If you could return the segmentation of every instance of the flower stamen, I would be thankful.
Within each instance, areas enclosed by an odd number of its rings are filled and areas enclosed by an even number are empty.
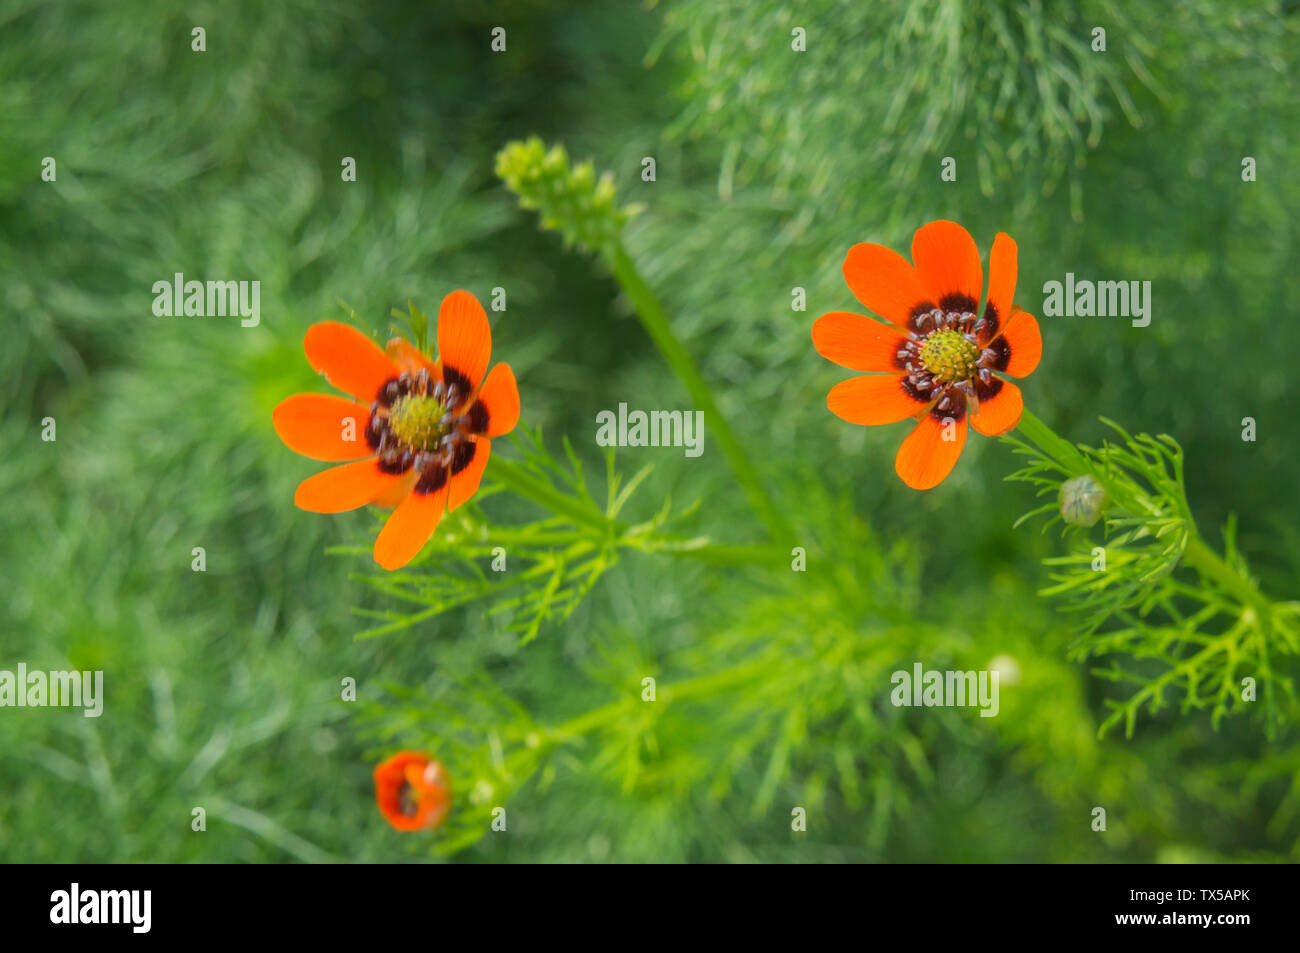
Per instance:
[[[937,379],[945,383],[967,380],[973,376],[979,368],[982,355],[968,336],[949,326],[931,333],[920,347],[920,357],[925,369]]]

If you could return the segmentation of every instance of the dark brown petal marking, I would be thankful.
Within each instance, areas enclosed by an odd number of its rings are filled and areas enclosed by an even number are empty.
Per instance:
[[[414,455],[410,450],[398,451],[388,453],[376,458],[377,467],[381,472],[392,475],[404,473],[413,467]]]
[[[458,474],[468,466],[474,458],[476,453],[476,442],[465,440],[456,444],[452,457],[450,468],[451,475]]]
[[[476,400],[465,416],[469,426],[470,432],[477,434],[486,434],[490,421],[490,413],[486,405],[480,400]]]
[[[993,302],[989,301],[986,305],[981,324],[978,338],[981,343],[986,343],[996,334],[1000,326],[1000,316],[997,308]]]
[[[921,330],[921,326],[917,323],[917,319],[928,314],[935,309],[935,305],[926,300],[915,305],[910,311],[907,326],[909,330],[916,332]]]
[[[978,308],[978,303],[968,295],[961,293],[949,293],[940,300],[939,307],[946,312],[975,312]]]
[[[990,400],[994,397],[1002,390],[1004,382],[999,378],[991,377],[987,382],[977,377],[974,381],[974,388],[976,397],[981,401],[986,401]]]
[[[447,388],[454,387],[460,395],[468,395],[472,390],[471,382],[461,371],[449,365],[444,364],[442,369],[443,381]]]
[[[1003,371],[1007,368],[1011,354],[1011,348],[1004,336],[1000,336],[987,344],[987,348],[995,352],[995,356],[988,366],[996,370]]]
[[[966,396],[961,392],[954,389],[949,389],[930,411],[930,415],[942,424],[949,418],[958,424],[966,417]]]
[[[910,398],[920,403],[925,403],[929,401],[930,397],[929,392],[920,390],[912,381],[905,377],[901,378],[901,387],[905,394]]]
[[[447,468],[436,464],[425,469],[414,486],[414,492],[422,494],[428,494],[437,492],[446,484],[448,476]]]
[[[411,818],[416,816],[419,809],[419,796],[409,781],[403,780],[399,792],[399,810],[404,817]]]
[[[377,398],[378,402],[383,406],[388,407],[402,395],[402,386],[398,378],[393,378],[382,385],[378,393]]]
[[[371,450],[379,450],[383,438],[388,432],[387,420],[373,413],[365,430],[365,439]]]

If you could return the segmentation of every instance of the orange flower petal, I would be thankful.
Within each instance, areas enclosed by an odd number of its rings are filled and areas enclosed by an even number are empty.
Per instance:
[[[422,825],[418,817],[407,817],[402,813],[400,792],[385,800],[395,800],[397,806],[381,805],[381,812],[392,827],[402,832],[415,832],[422,829]]]
[[[439,357],[443,370],[443,380],[449,386],[456,383],[462,395],[467,397],[481,381],[490,361],[491,335],[488,319],[480,303],[470,292],[457,290],[444,297],[440,307],[437,331]]]
[[[397,367],[400,371],[414,375],[422,369],[435,373],[436,364],[419,350],[414,344],[404,338],[396,337],[388,341],[385,350],[387,356]]]
[[[903,442],[896,457],[896,472],[909,487],[920,490],[930,489],[938,485],[952,470],[960,455],[965,442],[967,431],[966,415],[962,413],[960,419],[952,418],[951,430],[946,429],[950,427],[931,413],[926,414]],[[946,430],[950,438],[945,441],[944,436]]]
[[[520,401],[513,371],[508,364],[501,363],[496,365],[488,375],[469,414],[473,432],[493,437],[504,435],[514,428],[520,415]]]
[[[1014,377],[1023,378],[1028,376],[1037,368],[1042,352],[1042,340],[1038,323],[1032,314],[1022,311],[1015,311],[998,337],[989,345],[1001,352],[993,367]]]
[[[405,750],[395,754],[378,765],[374,770],[375,779],[400,784],[404,777],[406,768],[412,764],[417,764],[422,767],[428,763],[430,759],[422,753],[410,750]]]
[[[317,460],[328,461],[352,460],[371,455],[372,451],[365,436],[370,417],[369,408],[345,398],[326,394],[296,394],[282,401],[273,411],[272,420],[275,431],[289,448],[300,454]]]
[[[374,778],[376,803],[386,820],[399,829],[409,829],[410,819],[402,813],[401,792],[406,764],[412,761],[421,762],[426,759],[413,752],[401,752],[376,766],[373,773]]]
[[[359,508],[377,499],[401,479],[401,474],[387,474],[379,469],[376,459],[372,458],[335,467],[312,476],[298,485],[294,501],[299,508],[317,513],[339,513]]]
[[[397,753],[380,763],[374,768],[373,775],[376,786],[377,796],[384,801],[389,794],[396,795],[405,776],[405,770],[409,765],[416,764],[422,767],[430,761],[425,755],[414,751],[406,750]]]
[[[1004,233],[997,233],[990,253],[989,268],[989,291],[988,300],[983,316],[986,323],[979,336],[981,346],[994,336],[1012,314],[1014,293],[1017,281],[1017,246],[1014,240]]]
[[[928,402],[915,396],[906,389],[906,379],[900,375],[853,377],[834,386],[828,394],[827,403],[832,413],[851,423],[863,425],[877,425],[893,423],[916,415],[925,410]]]
[[[1023,411],[1023,398],[1020,390],[1014,383],[994,377],[988,384],[977,384],[978,408],[971,420],[971,424],[978,432],[987,436],[998,436],[1011,430],[1017,425]]]
[[[399,505],[412,490],[419,477],[418,473],[412,469],[403,474],[401,480],[390,489],[373,501],[374,505],[392,509]]]
[[[833,312],[820,316],[812,326],[812,338],[815,348],[821,356],[841,366],[860,371],[898,372],[903,369],[899,366],[897,353],[908,340],[894,328],[861,315],[845,312]]]
[[[867,243],[859,243],[850,249],[843,265],[843,274],[852,293],[872,312],[899,325],[906,326],[913,312],[919,309],[929,311],[934,305],[915,269],[898,253],[882,245]]]
[[[454,511],[472,497],[477,491],[490,454],[491,441],[485,437],[481,437],[474,441],[468,441],[460,445],[464,449],[458,453],[451,466],[450,487],[448,502],[448,512]],[[470,454],[466,458],[463,454]]]
[[[439,827],[451,807],[451,796],[445,770],[438,761],[430,761],[423,765],[409,764],[404,771],[404,778],[416,798],[416,813],[410,820],[419,829]]]
[[[357,328],[338,322],[320,322],[309,327],[304,340],[304,347],[309,363],[319,372],[323,373],[330,384],[366,403],[375,400],[383,384],[398,375],[398,369],[377,344]]]
[[[418,554],[434,533],[446,508],[449,484],[445,478],[441,485],[431,492],[412,491],[391,514],[376,539],[373,554],[377,563],[387,570],[396,570],[406,565]]]
[[[974,240],[963,227],[951,221],[941,220],[926,224],[915,233],[912,245],[912,258],[919,279],[933,301],[945,309],[961,308],[974,312],[978,307],[982,291],[983,274],[978,249]]]

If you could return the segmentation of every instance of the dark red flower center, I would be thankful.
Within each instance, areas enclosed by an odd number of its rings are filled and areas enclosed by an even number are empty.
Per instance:
[[[415,817],[419,810],[420,804],[419,794],[415,788],[409,781],[403,780],[398,797],[400,813],[407,818]]]
[[[405,373],[386,382],[372,406],[366,436],[369,446],[377,452],[379,469],[392,474],[401,474],[413,469],[420,476],[415,485],[415,492],[430,493],[441,489],[450,474],[459,473],[473,458],[476,450],[472,436],[486,431],[487,412],[481,401],[470,401],[470,390],[458,375],[449,385],[437,379],[425,368],[415,374]]]
[[[1002,381],[992,376],[992,371],[1006,366],[996,342],[987,346],[980,343],[991,336],[991,328],[971,310],[960,307],[949,310],[934,308],[914,314],[911,321],[911,330],[896,356],[899,366],[906,371],[905,387],[915,399],[931,403],[931,413],[938,418],[962,419],[970,398],[988,400],[1002,388]]]

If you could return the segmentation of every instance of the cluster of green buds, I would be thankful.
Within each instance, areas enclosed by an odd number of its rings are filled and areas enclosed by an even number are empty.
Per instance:
[[[618,207],[612,175],[608,171],[598,178],[591,160],[573,165],[563,146],[556,144],[548,150],[540,138],[533,137],[525,141],[508,143],[497,155],[496,172],[507,187],[518,196],[522,208],[537,211],[543,228],[559,230],[567,247],[574,245],[585,251],[604,252],[616,245],[625,222],[640,209],[633,206]]]

